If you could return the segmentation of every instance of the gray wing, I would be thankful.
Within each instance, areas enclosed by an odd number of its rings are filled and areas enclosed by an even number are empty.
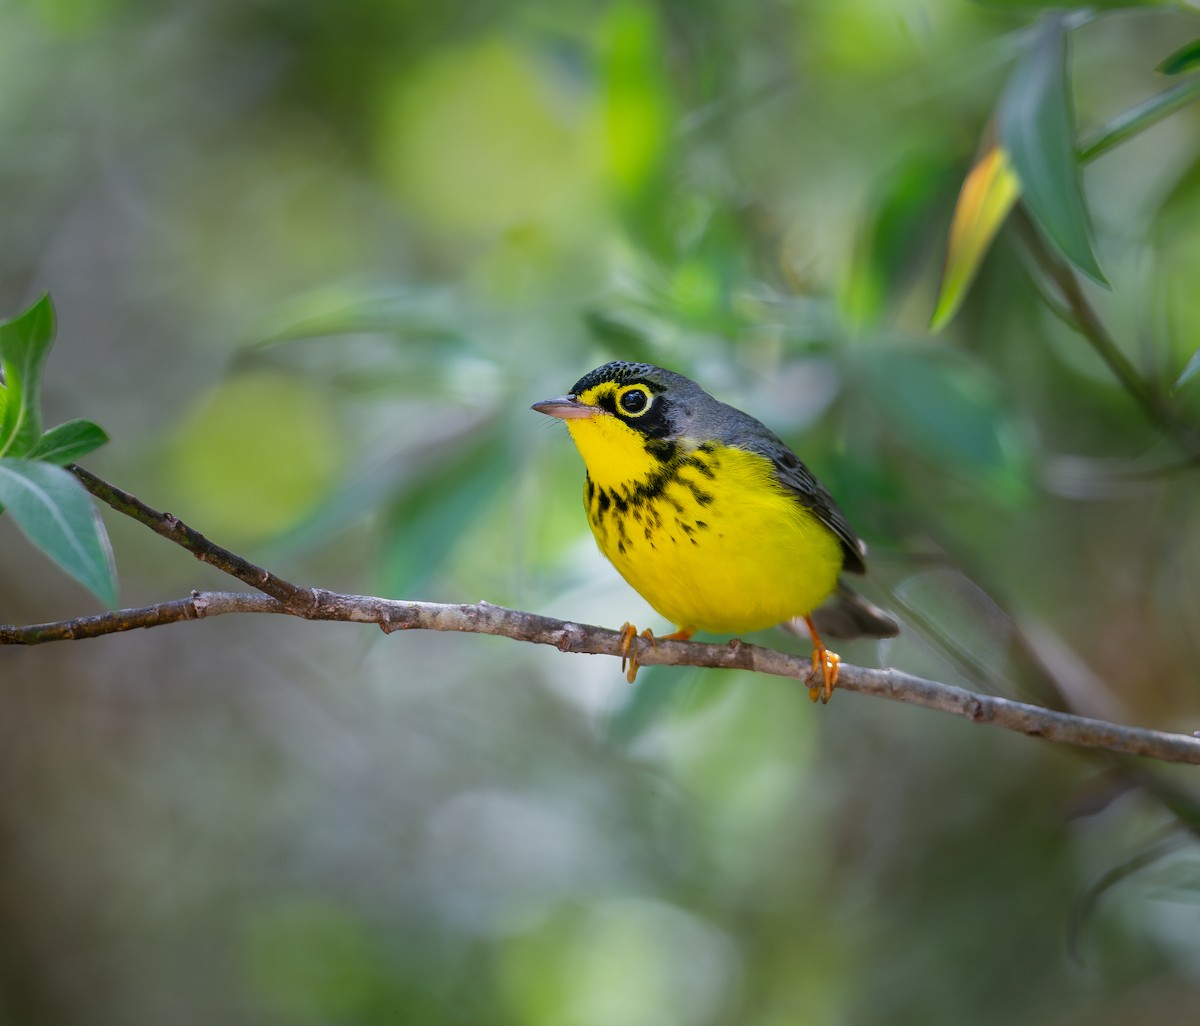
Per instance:
[[[759,422],[745,414],[740,415],[751,423],[739,425],[736,444],[766,456],[773,464],[777,479],[786,489],[794,494],[798,502],[811,512],[838,537],[844,551],[844,570],[858,574],[866,573],[865,560],[866,546],[858,537],[829,492],[786,444]]]
[[[865,560],[866,546],[858,537],[829,492],[795,454],[780,439],[774,438],[758,450],[772,460],[778,480],[787,489],[826,526],[833,531],[841,543],[845,555],[843,570],[862,575],[866,572]]]

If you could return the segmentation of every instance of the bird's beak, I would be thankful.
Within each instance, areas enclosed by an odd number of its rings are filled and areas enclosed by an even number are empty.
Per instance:
[[[586,419],[607,413],[602,408],[582,404],[574,394],[568,394],[563,396],[538,402],[532,405],[531,409],[549,416],[564,420],[577,419]]]

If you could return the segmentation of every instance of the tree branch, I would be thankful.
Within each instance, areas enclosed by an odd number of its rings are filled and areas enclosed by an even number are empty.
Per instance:
[[[75,475],[90,493],[118,511],[150,528],[154,532],[189,551],[199,560],[213,566],[276,599],[287,608],[283,611],[303,615],[305,602],[310,600],[311,590],[299,587],[250,562],[213,542],[169,513],[157,511],[132,495],[103,480],[76,464],[72,464],[65,468]]]
[[[457,605],[394,600],[299,587],[221,547],[170,514],[156,510],[75,464],[68,468],[94,496],[193,553],[199,559],[254,587],[256,592],[193,592],[190,597],[134,609],[124,609],[89,617],[28,626],[0,625],[0,644],[29,645],[88,638],[231,613],[277,613],[308,619],[378,624],[385,632],[414,629],[490,634],[531,643],[553,645],[562,651],[622,657],[623,633],[608,629],[565,621],[486,603]],[[843,664],[838,681],[842,689],[947,712],[966,719],[1069,745],[1200,765],[1200,737],[1128,727],[986,695],[888,669],[879,670]],[[691,642],[633,639],[638,662],[643,665],[677,665],[748,670],[807,681],[812,671],[811,660],[737,641],[722,645]]]
[[[297,615],[307,619],[378,624],[385,632],[418,629],[498,635],[520,641],[551,645],[564,652],[621,656],[621,632],[557,619],[485,603],[457,605],[395,600],[301,588],[289,604],[264,594],[237,592],[193,593],[190,597],[143,608],[121,610],[92,617],[23,627],[0,626],[0,644],[33,644],[94,637],[139,628],[232,613],[273,613]],[[890,669],[873,669],[843,664],[838,681],[841,689],[941,711],[970,720],[1069,745],[1200,765],[1200,738],[1118,725],[973,692]],[[680,665],[747,670],[806,681],[812,668],[809,659],[735,641],[724,645],[662,640],[652,643],[637,640],[637,660],[644,665]]]

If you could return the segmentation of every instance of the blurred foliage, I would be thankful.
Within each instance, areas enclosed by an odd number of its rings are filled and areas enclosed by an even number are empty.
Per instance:
[[[0,7],[0,313],[13,317],[50,289],[60,334],[41,386],[49,438],[26,422],[14,460],[72,458],[112,433],[88,467],[297,582],[418,598],[492,601],[607,625],[664,626],[597,555],[580,509],[581,466],[565,435],[527,410],[609,357],[648,359],[682,371],[792,440],[871,544],[874,595],[906,620],[895,642],[846,646],[843,656],[1129,722],[1191,731],[1200,717],[1199,473],[1200,108],[1196,10],[1178,3],[1047,5],[959,0],[496,2],[473,0],[140,4],[125,0],[23,0]],[[784,680],[658,669],[629,690],[614,664],[475,636],[374,635],[352,626],[227,617],[94,641],[0,653],[0,1023],[104,1023],[927,1024],[1090,1024],[1189,1021],[1200,997],[1195,774],[1106,762],[848,694],[819,711]],[[24,544],[9,515],[0,519],[0,621],[28,623],[93,612],[92,600]],[[127,606],[228,582],[107,512]],[[963,214],[961,184],[994,142],[1006,149],[1032,231],[1014,232],[1006,193]],[[1145,394],[1132,396],[1046,272],[1073,263],[1096,278],[1079,286]],[[946,241],[980,210],[961,265]],[[7,364],[0,419],[20,376]]]
[[[1107,284],[1093,251],[1075,152],[1075,122],[1068,81],[1068,59],[1065,17],[1053,12],[1042,19],[1033,45],[1014,67],[997,106],[997,136],[1009,155],[1021,185],[1024,203],[1051,241],[1073,264],[1100,284]]]

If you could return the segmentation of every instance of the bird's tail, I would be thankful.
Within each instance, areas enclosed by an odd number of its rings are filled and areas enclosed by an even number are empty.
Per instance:
[[[839,579],[837,590],[829,600],[810,615],[820,635],[844,640],[862,637],[886,638],[896,636],[900,630],[899,624],[889,615],[854,591],[843,579]]]

